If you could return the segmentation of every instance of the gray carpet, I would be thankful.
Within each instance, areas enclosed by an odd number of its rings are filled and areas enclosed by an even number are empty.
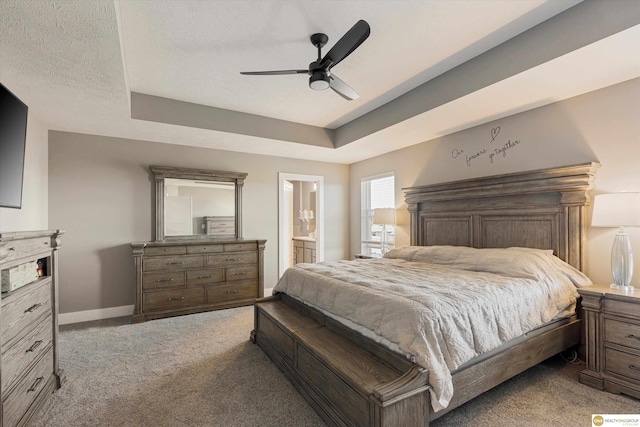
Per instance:
[[[240,308],[153,321],[134,325],[127,324],[128,318],[61,327],[60,339],[60,363],[67,376],[67,382],[50,400],[35,422],[36,426],[325,426],[321,420],[258,347],[247,341],[253,325],[253,307]],[[432,423],[435,427],[454,426],[591,426],[591,413],[640,413],[640,401],[594,390],[580,384],[577,380],[581,366],[569,364],[557,357],[526,372]]]

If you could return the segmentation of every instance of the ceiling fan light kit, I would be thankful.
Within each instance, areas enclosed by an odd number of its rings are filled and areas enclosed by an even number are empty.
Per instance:
[[[327,74],[321,71],[313,73],[309,79],[309,86],[311,89],[319,91],[328,89],[330,86],[330,80]]]
[[[273,75],[306,74],[310,75],[309,82],[309,87],[314,90],[321,91],[330,88],[335,92],[345,99],[352,100],[359,98],[359,94],[329,70],[349,55],[367,39],[370,33],[370,26],[363,20],[359,20],[330,50],[323,58],[321,54],[321,49],[328,41],[328,36],[322,33],[316,33],[310,36],[310,41],[317,49],[318,54],[317,60],[309,64],[308,70],[288,70],[268,71],[240,72],[244,75]]]

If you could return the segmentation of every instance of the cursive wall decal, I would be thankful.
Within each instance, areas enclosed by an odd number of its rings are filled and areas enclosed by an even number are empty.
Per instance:
[[[501,126],[491,127],[490,134],[491,139],[486,144],[491,146],[476,150],[471,154],[466,154],[464,149],[458,148],[454,148],[451,152],[451,159],[464,158],[467,166],[471,167],[473,161],[486,157],[488,157],[490,164],[493,164],[496,159],[501,157],[506,159],[507,155],[507,152],[521,144],[522,140],[513,140],[509,139],[501,146],[497,148],[493,148],[493,143],[497,138],[501,131]]]

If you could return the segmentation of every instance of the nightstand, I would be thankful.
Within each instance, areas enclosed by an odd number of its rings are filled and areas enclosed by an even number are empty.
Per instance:
[[[582,298],[583,322],[585,335],[586,369],[580,373],[580,382],[595,388],[615,393],[620,393],[640,398],[640,288],[633,292],[627,292],[601,285],[593,285],[578,290]]]
[[[380,255],[366,254],[355,254],[354,257],[356,259],[378,259],[382,257]]]

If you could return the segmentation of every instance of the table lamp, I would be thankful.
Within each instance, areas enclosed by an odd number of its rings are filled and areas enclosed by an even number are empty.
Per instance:
[[[611,257],[611,268],[614,283],[611,287],[628,290],[634,289],[630,284],[633,273],[633,256],[629,236],[625,231],[624,227],[640,227],[640,193],[615,193],[595,195],[591,226],[596,227],[619,227],[612,246]]]
[[[382,225],[381,246],[381,252],[383,255],[388,251],[387,242],[387,236],[386,225],[395,225],[395,208],[374,208],[373,224],[378,225]]]

